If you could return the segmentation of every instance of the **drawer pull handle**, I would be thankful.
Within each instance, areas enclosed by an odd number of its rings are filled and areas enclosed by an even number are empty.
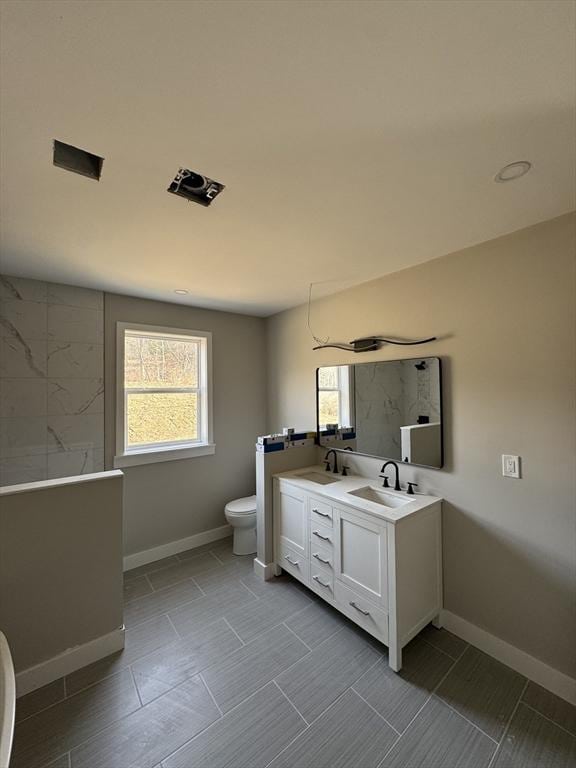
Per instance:
[[[313,531],[313,535],[314,535],[321,539],[325,541],[330,541],[330,537],[321,535],[318,531]]]
[[[330,518],[331,517],[329,513],[323,512],[315,508],[313,508],[313,512],[321,516],[326,518]]]
[[[370,612],[364,610],[357,605],[354,601],[350,601],[350,606],[351,606],[363,615],[365,616],[369,616]]]
[[[295,566],[297,566],[299,565],[299,561],[292,560],[289,555],[285,555],[285,559],[291,564]]]
[[[312,578],[323,587],[326,588],[330,588],[330,584],[326,583],[323,582],[318,576],[314,575]]]
[[[322,558],[318,553],[313,553],[313,557],[322,563],[330,565],[330,561],[331,560]]]

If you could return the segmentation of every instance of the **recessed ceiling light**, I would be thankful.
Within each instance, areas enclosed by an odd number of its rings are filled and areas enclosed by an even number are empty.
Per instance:
[[[527,173],[532,168],[532,164],[527,161],[516,161],[505,166],[498,172],[494,178],[495,182],[502,183],[518,179]]]
[[[175,289],[174,292],[175,293],[179,295],[186,295],[190,292],[188,290],[184,289]]]

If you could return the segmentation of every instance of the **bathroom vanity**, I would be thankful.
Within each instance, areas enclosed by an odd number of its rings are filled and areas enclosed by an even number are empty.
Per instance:
[[[442,597],[441,499],[423,494],[409,495],[383,488],[367,478],[356,476],[341,477],[315,466],[274,475],[273,496],[274,553],[276,565],[297,579],[388,647],[390,668],[398,672],[402,665],[402,648],[431,620],[438,626]]]

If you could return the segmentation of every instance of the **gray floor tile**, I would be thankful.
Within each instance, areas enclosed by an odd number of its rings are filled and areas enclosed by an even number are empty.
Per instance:
[[[345,622],[341,614],[327,605],[314,602],[303,610],[286,620],[286,625],[311,648],[315,648],[344,626]]]
[[[518,708],[513,718],[508,731],[499,748],[494,764],[494,768],[572,768],[576,763],[576,738],[571,735],[536,712],[521,703]]]
[[[207,594],[220,591],[225,588],[236,587],[242,587],[241,577],[247,572],[235,562],[230,562],[214,570],[198,574],[194,578],[195,581],[203,591]]]
[[[348,690],[336,703],[325,712],[304,732],[271,763],[270,768],[376,768],[397,738],[397,734],[383,722],[377,714],[352,691]]]
[[[275,685],[271,683],[214,724],[177,752],[163,761],[164,768],[263,768],[304,729],[305,723]]]
[[[18,698],[16,702],[16,723],[63,699],[65,695],[64,678],[60,679]]]
[[[287,593],[293,594],[296,593],[311,595],[312,593],[297,581],[287,574],[265,581],[251,571],[241,575],[242,583],[250,589],[255,594],[259,597],[265,598]]]
[[[129,579],[124,582],[123,595],[125,604],[133,600],[151,593],[153,591],[150,583],[145,575]]]
[[[70,768],[70,757],[69,752],[65,754],[60,756],[55,760],[46,764],[41,768]]]
[[[231,588],[224,588],[217,592],[207,595],[169,612],[169,615],[177,630],[182,636],[186,635],[221,618],[238,607],[255,601],[256,597],[243,586],[239,585]]]
[[[204,680],[223,712],[227,712],[277,676],[308,653],[308,648],[282,625],[271,630],[236,651],[226,658],[203,672]]]
[[[130,672],[126,671],[107,679],[71,697],[64,700],[21,722],[16,729],[11,768],[37,768],[77,746],[111,723],[141,707]]]
[[[221,549],[228,549],[232,552],[232,545],[233,537],[231,536],[221,539],[220,539],[183,552],[178,554],[176,558],[184,560],[190,557],[193,557],[201,553]]]
[[[215,547],[210,551],[224,564],[233,560],[240,563],[248,563],[253,570],[253,562],[256,556],[255,554],[244,556],[240,556],[234,555],[231,544],[225,546]]]
[[[533,682],[529,682],[526,690],[522,698],[522,701],[571,733],[576,737],[576,707]]]
[[[487,768],[496,747],[495,743],[439,700],[434,695],[418,715],[381,764],[381,768]]]
[[[211,553],[207,552],[185,559],[167,567],[149,574],[147,577],[155,590],[170,586],[200,573],[220,568],[221,564]]]
[[[70,752],[72,768],[152,768],[164,757],[176,750],[221,716],[200,678],[192,678],[129,716],[102,731],[89,741]]]
[[[195,675],[202,670],[219,660],[228,657],[243,644],[223,619],[187,636],[187,638],[160,649],[133,664],[132,669],[143,705]]]
[[[316,718],[340,695],[366,672],[379,658],[377,652],[361,637],[346,627],[320,645],[303,659],[277,678],[277,683],[309,723]]]
[[[132,580],[139,577],[144,574],[152,572],[178,562],[178,558],[173,555],[135,568],[124,572],[124,581]]]
[[[421,637],[438,649],[455,659],[459,658],[468,645],[468,643],[444,629],[437,629],[430,623],[420,634]]]
[[[123,650],[102,659],[77,671],[66,677],[66,689],[69,696],[87,687],[92,684],[124,669],[135,661],[158,649],[177,641],[179,637],[166,616],[160,616],[125,631],[125,646]]]
[[[242,606],[225,614],[227,620],[244,642],[248,642],[274,627],[304,608],[311,604],[310,600],[302,593],[298,591],[290,592],[285,591],[271,598],[260,599],[249,605]]]
[[[498,741],[501,737],[511,714],[521,694],[526,681],[524,677],[470,645],[437,691],[437,695],[490,736]]]
[[[128,603],[125,607],[124,618],[126,627],[131,627],[167,612],[172,609],[202,597],[202,592],[192,580],[188,579]]]
[[[383,659],[354,684],[354,689],[365,699],[399,732],[403,732],[426,701],[429,695],[440,682],[454,663],[453,659],[419,639],[415,639],[403,650],[403,667],[400,673],[393,672],[388,665],[387,658]]]

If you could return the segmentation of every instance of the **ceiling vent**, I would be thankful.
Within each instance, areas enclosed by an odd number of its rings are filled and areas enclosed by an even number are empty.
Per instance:
[[[103,158],[68,144],[55,140],[54,145],[53,164],[58,167],[99,181],[102,172]]]
[[[195,202],[205,206],[210,205],[215,198],[226,186],[209,178],[199,173],[181,167],[169,187],[167,191],[183,197],[189,201]]]

